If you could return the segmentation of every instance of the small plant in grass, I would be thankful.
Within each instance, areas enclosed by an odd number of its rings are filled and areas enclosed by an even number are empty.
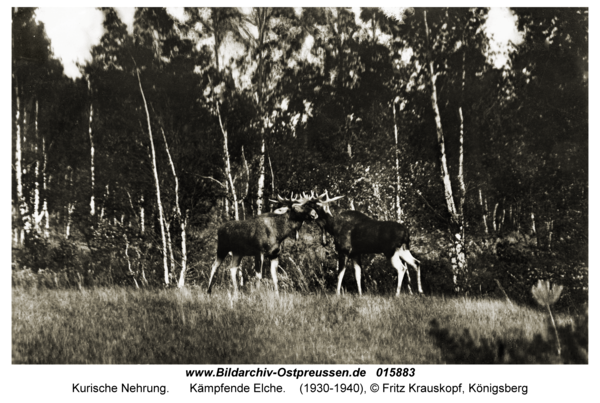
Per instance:
[[[532,294],[537,303],[547,308],[555,334],[556,338],[558,355],[561,356],[561,347],[558,332],[551,308],[551,305],[557,302],[563,289],[563,286],[557,286],[551,287],[550,281],[545,281],[539,280],[537,286],[532,286]]]

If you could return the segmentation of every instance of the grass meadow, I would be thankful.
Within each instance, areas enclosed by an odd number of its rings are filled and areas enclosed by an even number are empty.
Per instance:
[[[278,298],[266,286],[259,290],[251,289],[232,299],[227,288],[217,288],[211,297],[201,288],[169,289],[100,288],[58,289],[12,287],[12,363],[17,364],[87,364],[281,364],[304,363],[327,364],[428,364],[445,363],[442,354],[429,332],[434,319],[452,333],[461,334],[468,328],[474,341],[502,336],[507,344],[547,333],[547,315],[541,310],[511,304],[504,300],[430,296],[354,295],[284,293]],[[571,317],[558,315],[558,323],[568,322]]]

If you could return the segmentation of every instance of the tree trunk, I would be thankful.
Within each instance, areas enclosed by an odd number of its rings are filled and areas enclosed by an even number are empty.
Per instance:
[[[403,223],[402,211],[400,201],[401,186],[400,182],[399,161],[399,152],[398,135],[398,131],[396,113],[396,105],[400,97],[397,97],[392,104],[394,125],[395,145],[395,163],[396,185],[396,193],[395,198],[396,216],[398,223]]]
[[[547,250],[550,251],[552,250],[552,246],[553,230],[553,226],[554,220],[551,220],[546,222],[547,231],[548,235],[548,239]]]
[[[249,195],[249,191],[250,173],[248,164],[245,155],[243,145],[242,147],[242,155],[245,169],[246,173],[246,186],[244,195],[242,198],[242,207],[244,215],[244,219],[246,219],[245,207],[245,203],[247,200]],[[250,203],[251,209],[252,211],[252,203]]]
[[[34,174],[35,176],[34,191],[33,224],[35,233],[41,236],[41,228],[40,223],[42,216],[40,212],[40,168],[41,164],[38,147],[39,140],[38,121],[38,115],[39,111],[38,106],[38,100],[36,97],[35,103],[34,126],[34,145],[35,163]]]
[[[496,233],[499,229],[497,225],[497,219],[496,221],[497,215],[497,211],[499,204],[500,203],[496,203],[494,207],[492,218],[493,228],[494,232]]]
[[[535,215],[533,211],[531,213],[531,221],[532,235],[535,236],[536,240],[536,244],[539,249],[540,244],[536,228],[535,217]]]
[[[517,233],[520,233],[520,228],[521,220],[520,222],[521,212],[521,204],[522,203],[518,202],[517,203],[515,214],[516,229]]]
[[[24,236],[28,235],[31,229],[31,223],[29,215],[28,207],[23,190],[23,185],[22,146],[22,123],[20,118],[21,116],[21,105],[18,82],[15,76],[16,113],[15,116],[16,136],[15,159],[15,169],[17,188],[17,203],[19,207],[20,218],[22,227],[21,242],[24,240]]]
[[[109,189],[109,185],[107,184],[105,188],[106,189],[104,193],[103,201],[102,206],[100,210],[100,220],[103,220],[105,215],[106,210],[105,209],[106,205],[106,201],[108,200],[110,193]]]
[[[485,234],[489,234],[487,219],[488,212],[487,211],[487,200],[485,201],[485,205],[484,203],[481,189],[479,189],[479,200],[482,211],[482,219],[484,227]]]
[[[450,178],[447,165],[444,136],[441,122],[441,118],[438,106],[437,98],[436,81],[437,76],[434,71],[433,62],[431,59],[429,47],[428,48],[428,62],[431,91],[431,102],[434,113],[436,128],[437,140],[440,151],[439,157],[440,161],[441,175],[442,182],[444,187],[445,197],[447,208],[452,218],[456,218],[457,212],[454,201],[453,196]],[[427,38],[429,38],[429,33],[425,11],[424,13]]]
[[[136,73],[138,80],[139,86],[143,101],[147,119],[150,144],[151,145],[152,165],[155,182],[157,199],[157,205],[159,213],[159,222],[161,231],[163,251],[164,280],[166,285],[169,285],[169,271],[167,257],[167,251],[166,236],[164,222],[163,206],[161,202],[160,185],[156,163],[156,157],[153,139],[152,135],[151,122],[149,113],[138,70],[136,69]]]
[[[45,222],[44,229],[44,237],[49,239],[49,227],[50,229],[47,196],[48,181],[47,172],[47,152],[45,142],[45,137],[46,136],[42,135],[42,143],[43,165],[42,172],[43,196],[43,200],[42,215]]]
[[[269,166],[270,166],[271,178],[271,183],[272,187],[271,192],[271,197],[275,197],[275,181],[272,164],[270,158],[270,156],[268,156]],[[269,209],[270,212],[274,211],[273,210],[272,205]]]
[[[466,263],[464,246],[463,225],[463,217],[457,209],[454,200],[450,177],[447,164],[444,136],[438,104],[437,98],[436,81],[437,75],[434,70],[433,61],[431,55],[431,46],[429,36],[429,30],[427,22],[427,11],[424,11],[424,19],[427,43],[427,54],[431,92],[431,102],[434,113],[438,146],[440,151],[439,154],[441,174],[441,179],[443,184],[447,209],[451,218],[450,231],[453,237],[453,243],[452,252],[454,256],[452,260],[453,273],[453,279],[456,291],[460,289],[458,285],[458,276],[464,274],[466,269]],[[461,144],[459,162],[459,182],[462,181],[462,146]],[[461,183],[461,192],[464,184]],[[463,208],[459,203],[459,209]],[[462,144],[462,133],[461,135],[461,142]]]
[[[259,164],[258,168],[259,174],[257,190],[257,199],[256,203],[257,207],[257,215],[262,214],[263,210],[263,202],[265,178],[265,146],[264,127],[261,130],[261,146],[259,158]]]
[[[91,186],[90,209],[90,216],[95,216],[95,166],[94,162],[95,150],[94,145],[92,128],[93,118],[93,104],[90,97],[90,102],[89,121],[88,130],[90,142],[90,174]],[[91,87],[88,79],[88,89],[91,96]]]
[[[229,182],[226,178],[225,183],[225,196],[223,201],[224,205],[225,216],[227,220],[230,220],[229,207],[229,201],[228,197],[229,193]]]
[[[140,202],[140,233],[143,235],[145,231],[145,209],[143,205],[144,201],[144,197],[142,194]]]
[[[463,283],[467,283],[466,244],[464,214],[464,209],[466,190],[464,179],[464,123],[461,106],[459,109],[460,125],[459,148],[459,168],[457,180],[458,180],[460,190],[459,193],[458,219],[459,231],[461,236],[455,235],[455,242],[456,256],[458,264],[458,270],[463,276]]]
[[[267,119],[264,115],[264,83],[265,79],[264,66],[264,43],[267,37],[269,26],[269,22],[271,15],[271,10],[268,8],[256,8],[257,16],[256,25],[258,29],[257,47],[259,60],[257,68],[258,72],[257,89],[257,101],[259,113],[262,118],[262,124],[260,136],[261,140],[261,145],[259,157],[257,192],[257,199],[256,203],[257,209],[257,215],[263,214],[264,206],[265,167],[266,159],[265,161],[266,149],[265,130],[267,123]]]
[[[126,246],[125,247],[125,254],[128,265],[128,270],[129,274],[132,278],[136,289],[140,289],[136,279],[131,266],[131,262],[128,251],[129,247],[128,237],[124,234],[124,238]]]
[[[181,235],[182,261],[181,263],[182,267],[178,284],[178,288],[183,288],[185,281],[185,277],[187,273],[187,257],[186,236],[186,232],[187,220],[188,212],[186,212],[186,216],[181,222]]]
[[[228,150],[228,134],[226,129],[223,124],[220,112],[220,110],[217,99],[215,102],[216,107],[221,130],[223,135],[223,145],[225,168],[226,180],[229,185],[231,189],[232,200],[232,204],[234,209],[234,216],[236,221],[239,220],[239,215],[237,199],[235,188],[234,184],[232,179],[231,170],[230,158]]]
[[[182,217],[179,200],[179,183],[178,178],[172,157],[170,151],[164,130],[161,126],[161,128],[166,150],[173,175],[175,183],[175,210],[180,224],[181,232],[181,246],[182,252],[180,277],[178,283],[178,288],[182,288],[184,285],[187,268],[187,259],[186,236],[186,226],[187,220]],[[172,252],[171,253],[171,258],[174,263]]]
[[[164,223],[166,231],[167,239],[167,248],[169,253],[170,263],[170,273],[175,273],[175,262],[172,243],[170,231],[170,223],[166,220],[166,216],[165,218],[165,223]]]
[[[71,226],[72,222],[72,214],[74,211],[76,205],[72,202],[70,200],[67,204],[67,213],[65,234],[65,238],[69,240]],[[69,196],[73,199],[73,170],[69,165],[68,170],[69,172],[65,175],[65,179],[69,182]]]

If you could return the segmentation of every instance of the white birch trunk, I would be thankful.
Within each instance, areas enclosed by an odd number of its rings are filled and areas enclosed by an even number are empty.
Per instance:
[[[165,218],[165,222],[164,224],[166,229],[167,241],[167,245],[169,253],[170,263],[170,273],[175,273],[175,262],[170,231],[170,223],[166,220],[166,216]]]
[[[242,206],[244,217],[244,219],[246,219],[245,206],[245,202],[248,198],[249,192],[250,170],[245,156],[243,145],[242,147],[242,155],[245,169],[246,173],[246,186],[244,195],[242,198]],[[252,203],[250,203],[251,208],[252,210]]]
[[[400,201],[401,184],[400,183],[399,158],[398,130],[397,124],[396,113],[396,106],[398,98],[396,98],[392,104],[394,124],[395,146],[395,163],[396,185],[396,193],[395,198],[396,216],[398,223],[403,223],[402,211]]]
[[[496,232],[498,231],[497,220],[496,221],[497,213],[497,209],[499,205],[499,203],[496,203],[494,207],[493,215],[492,216],[492,220],[494,232]]]
[[[38,154],[39,133],[38,128],[38,115],[39,111],[38,106],[38,101],[36,98],[35,104],[34,127],[35,138],[34,143],[34,152],[36,160],[35,164],[34,173],[35,177],[34,196],[34,206],[33,217],[34,231],[39,235],[41,235],[41,228],[40,223],[42,218],[42,214],[40,212],[40,170],[41,164],[40,157]]]
[[[440,160],[441,178],[444,188],[445,198],[448,211],[451,217],[452,223],[451,227],[458,227],[456,232],[455,228],[451,228],[454,238],[452,251],[455,256],[452,261],[455,289],[458,290],[457,276],[464,273],[466,261],[465,257],[462,216],[455,205],[446,156],[444,135],[441,121],[441,117],[438,106],[436,83],[437,75],[434,70],[433,61],[431,55],[431,46],[429,36],[429,30],[427,20],[427,12],[424,10],[424,19],[427,43],[427,59],[431,90],[431,102],[434,113],[436,128],[437,140],[440,152]],[[461,135],[461,144],[459,162],[459,182],[461,181],[462,175],[462,132]],[[461,193],[463,184],[461,182]],[[459,208],[463,207],[459,204]]]
[[[265,179],[265,148],[264,127],[261,131],[261,146],[259,158],[259,166],[258,168],[259,174],[257,192],[257,200],[256,204],[257,206],[257,215],[262,214],[263,210],[263,202]]]
[[[548,235],[548,251],[551,251],[552,249],[553,228],[553,220],[551,220],[546,222],[547,229]]]
[[[521,220],[520,222],[521,212],[521,203],[519,202],[518,201],[516,209],[515,214],[516,227],[517,233],[520,233],[520,226]]]
[[[143,204],[144,200],[144,196],[142,194],[141,198],[140,211],[140,233],[143,234],[144,234],[145,230],[145,210]]]
[[[182,259],[181,263],[182,267],[180,274],[180,277],[178,283],[178,288],[182,288],[185,283],[185,278],[187,271],[187,256],[186,237],[187,215],[186,213],[186,217],[181,222],[181,237]]]
[[[225,183],[225,196],[223,201],[224,203],[225,216],[228,221],[230,219],[229,208],[229,202],[228,198],[229,192],[229,182],[226,178]]]
[[[264,119],[263,103],[264,103],[263,89],[264,83],[264,54],[263,45],[268,33],[269,27],[268,23],[270,18],[270,11],[266,8],[259,11],[257,23],[258,33],[258,41],[257,46],[259,59],[258,62],[258,77],[257,100],[259,112]],[[264,197],[265,175],[265,158],[266,150],[265,131],[266,119],[262,121],[261,134],[261,145],[259,157],[259,164],[258,171],[259,175],[257,185],[257,215],[262,215],[264,208]]]
[[[43,164],[42,173],[43,195],[43,201],[42,214],[45,222],[44,229],[44,237],[49,239],[49,232],[50,228],[48,208],[47,197],[48,180],[47,173],[47,152],[45,144],[45,136],[42,136],[42,144]]]
[[[93,217],[95,214],[95,162],[94,164],[95,151],[92,128],[93,118],[93,105],[90,100],[89,123],[88,130],[90,142],[90,174],[91,186],[90,209],[90,215]],[[88,85],[89,87],[89,80]]]
[[[445,197],[447,208],[452,218],[456,220],[457,212],[453,197],[452,188],[446,160],[445,143],[441,120],[441,116],[439,111],[437,97],[436,82],[437,74],[435,73],[429,49],[430,45],[428,43],[428,62],[431,92],[431,101],[435,119],[437,140],[440,151],[440,161],[441,177],[444,188]],[[426,35],[429,43],[429,33],[425,10],[424,14],[425,18]]]
[[[244,167],[246,170],[246,193],[245,191],[244,196],[242,199],[242,208],[244,211],[244,221],[246,218],[246,209],[244,206],[244,201],[248,200],[248,195],[250,191],[250,169],[248,166],[248,161],[246,161],[246,155],[244,152],[244,146],[242,146],[242,157],[244,160]],[[250,201],[250,212],[254,215],[252,203]]]
[[[536,221],[534,212],[532,210],[531,215],[531,221],[532,233],[536,240],[536,245],[539,249],[540,246],[540,243],[538,235],[536,228]]]
[[[67,205],[67,218],[66,223],[65,238],[69,240],[70,234],[70,230],[72,222],[72,213],[74,212],[75,204],[70,201]],[[73,169],[70,167],[68,167],[69,173],[65,174],[65,178],[68,182],[70,191],[69,194],[72,198],[73,194]]]
[[[482,196],[482,192],[480,188],[479,190],[479,199],[480,205],[482,209],[482,222],[483,220],[485,234],[489,233],[487,222],[487,200],[484,205]]]
[[[216,107],[221,130],[223,135],[223,148],[225,164],[225,169],[226,179],[231,189],[232,200],[232,204],[234,209],[234,216],[236,221],[239,220],[239,214],[238,207],[237,198],[234,185],[232,178],[231,171],[230,159],[228,149],[228,135],[227,131],[222,122],[219,105],[217,100],[215,100]],[[226,199],[226,210],[228,205]]]
[[[105,205],[110,195],[109,185],[107,184],[105,188],[104,196],[102,206],[101,208],[99,217],[101,221],[104,219],[105,213]]]
[[[459,168],[457,180],[458,180],[460,190],[459,193],[458,219],[461,238],[457,240],[460,245],[460,249],[457,245],[457,253],[459,268],[464,275],[466,275],[466,252],[465,248],[466,244],[465,233],[464,210],[466,192],[466,188],[464,178],[464,123],[462,111],[462,105],[459,109],[460,125],[459,148]],[[464,76],[465,72],[464,67],[464,52],[463,55],[463,88],[464,86]]]
[[[131,266],[131,261],[128,253],[129,245],[128,239],[126,235],[124,235],[125,245],[126,243],[125,250],[125,254],[128,265],[128,270],[130,275],[131,275],[136,288],[136,289],[140,289],[136,279]]]
[[[21,105],[18,82],[15,76],[16,108],[15,120],[16,130],[15,161],[15,170],[17,186],[17,202],[19,207],[20,219],[22,224],[21,243],[23,242],[24,238],[31,230],[31,225],[27,203],[24,196],[23,187],[23,182],[22,149],[22,145],[24,134],[21,130],[22,128],[20,119],[21,109]]]
[[[147,123],[151,148],[153,173],[155,181],[157,199],[157,203],[159,214],[159,221],[161,232],[163,251],[164,281],[166,285],[169,285],[169,270],[168,266],[166,238],[163,209],[161,201],[160,186],[156,163],[156,156],[152,134],[150,115],[148,109],[139,74],[139,70],[136,69],[136,73],[138,80],[140,91],[142,96],[147,119]]]
[[[270,194],[274,195],[271,197],[274,197],[275,193],[275,180],[272,166],[270,158],[270,155],[268,158],[270,168],[271,176],[272,193]],[[269,209],[270,213],[271,212],[273,211],[273,207],[271,206]]]
[[[178,178],[172,158],[164,130],[161,126],[161,128],[166,150],[173,175],[175,183],[175,201],[176,213],[180,224],[182,241],[181,241],[182,256],[181,261],[181,268],[180,277],[178,283],[178,288],[183,288],[185,281],[185,276],[187,269],[187,259],[186,236],[186,226],[187,220],[182,217],[179,200],[179,183]],[[174,261],[172,251],[171,252],[172,266]]]

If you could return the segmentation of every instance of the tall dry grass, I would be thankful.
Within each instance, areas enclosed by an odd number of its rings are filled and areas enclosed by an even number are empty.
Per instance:
[[[443,363],[444,359],[430,332],[432,319],[451,330],[459,333],[468,328],[475,341],[502,337],[510,343],[512,334],[532,340],[537,333],[545,334],[547,330],[545,312],[528,307],[512,306],[501,300],[402,295],[398,298],[379,295],[347,295],[340,297],[325,293],[308,294],[284,293],[278,298],[266,287],[240,294],[238,298],[233,298],[227,289],[216,289],[211,297],[199,288],[151,290],[115,287],[111,288],[54,289],[13,287],[12,350],[13,363],[155,363],[159,364],[176,363],[252,363],[256,364],[295,363],[366,363],[399,364]],[[571,320],[565,316],[558,316],[559,323]]]

